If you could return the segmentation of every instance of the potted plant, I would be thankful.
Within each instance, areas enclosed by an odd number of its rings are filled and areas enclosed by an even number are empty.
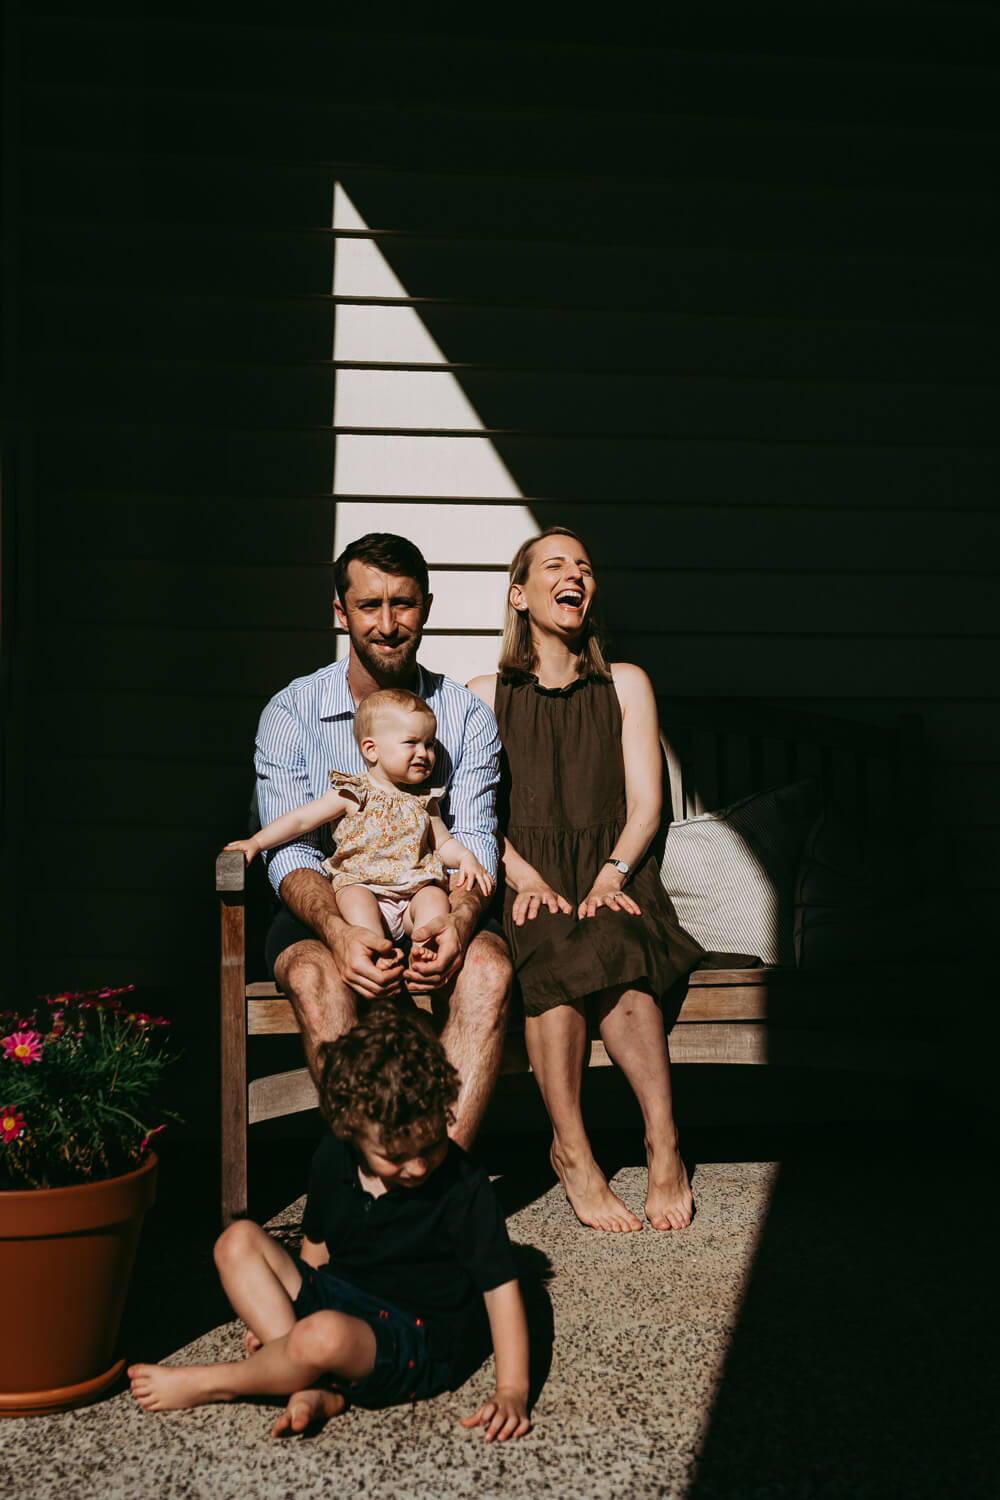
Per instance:
[[[134,986],[40,997],[28,1012],[0,1012],[0,1283],[8,1289],[3,1316],[5,1356],[0,1366],[0,1415],[28,1415],[83,1405],[98,1398],[120,1378],[125,1361],[114,1359],[115,1345],[144,1213],[154,1199],[157,1160],[149,1145],[165,1124],[150,1125],[146,1114],[169,1057],[163,1043],[168,1022],[133,1007]]]

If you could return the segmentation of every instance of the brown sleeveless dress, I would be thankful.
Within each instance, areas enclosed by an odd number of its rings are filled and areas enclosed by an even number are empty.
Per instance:
[[[563,689],[543,689],[532,676],[513,674],[497,678],[495,712],[505,753],[499,804],[500,825],[519,854],[576,908],[610,854],[627,818],[620,705],[612,681],[583,678]],[[659,999],[701,958],[701,946],[681,928],[660,881],[656,857],[648,852],[625,886],[641,909],[640,916],[600,908],[594,917],[582,920],[542,909],[536,918],[516,928],[510,915],[516,893],[507,888],[504,901],[504,931],[511,949],[526,1015],[535,1015],[615,985],[643,983]]]

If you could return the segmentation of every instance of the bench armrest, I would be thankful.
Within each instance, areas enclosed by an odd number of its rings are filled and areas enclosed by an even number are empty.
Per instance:
[[[239,893],[245,891],[247,866],[244,854],[241,850],[224,850],[217,855],[215,866],[215,888],[217,893]]]

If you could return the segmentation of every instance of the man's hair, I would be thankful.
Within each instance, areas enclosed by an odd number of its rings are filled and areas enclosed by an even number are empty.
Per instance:
[[[421,713],[429,717],[436,724],[436,717],[427,703],[417,695],[407,690],[390,688],[377,691],[365,698],[356,711],[353,723],[354,737],[359,746],[363,738],[372,736],[376,719],[385,709],[396,708],[404,711]]]
[[[530,571],[533,549],[538,542],[550,536],[564,536],[586,547],[586,543],[576,532],[561,526],[550,526],[535,537],[527,539],[517,550],[510,565],[504,627],[498,666],[499,674],[531,674],[536,670],[537,663],[527,611],[519,613],[510,602],[510,586],[524,584]],[[611,681],[612,675],[603,652],[599,597],[595,579],[595,593],[580,642],[576,668],[581,676]]]
[[[334,583],[337,596],[343,605],[348,584],[348,565],[356,560],[391,575],[415,579],[424,601],[429,595],[429,581],[427,565],[419,549],[407,539],[391,533],[369,533],[349,544],[334,562]]]
[[[377,1003],[350,1031],[335,1040],[324,1042],[318,1052],[322,1070],[319,1094],[321,1112],[335,1134],[346,1139],[366,1128],[375,1128],[386,1145],[425,1123],[447,1125],[454,1119],[454,1107],[460,1088],[460,1078],[426,1022],[393,1004]]]

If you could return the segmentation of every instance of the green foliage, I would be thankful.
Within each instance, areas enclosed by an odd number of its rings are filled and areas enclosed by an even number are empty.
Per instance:
[[[173,1059],[163,1045],[168,1022],[132,1008],[128,999],[135,988],[131,987],[40,997],[32,1011],[0,1013],[0,1189],[61,1186],[110,1177],[138,1168],[153,1138],[165,1125],[150,1126],[147,1115],[165,1068]]]

